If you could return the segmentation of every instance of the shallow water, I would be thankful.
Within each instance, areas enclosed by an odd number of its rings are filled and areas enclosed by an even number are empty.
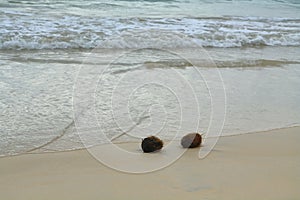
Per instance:
[[[133,137],[122,136],[116,141],[136,140],[149,134],[157,134],[166,139],[179,138],[184,132],[200,131],[206,133],[210,127],[210,119],[213,106],[211,100],[210,92],[207,86],[214,87],[214,82],[221,83],[218,77],[210,76],[208,80],[203,78],[200,74],[215,74],[219,71],[223,80],[226,94],[226,102],[220,102],[226,109],[226,114],[224,127],[222,135],[229,135],[299,125],[300,120],[299,91],[300,74],[299,67],[299,48],[289,47],[284,47],[276,49],[272,48],[256,49],[208,49],[207,52],[213,60],[203,60],[195,55],[190,54],[190,62],[184,60],[176,55],[160,52],[155,59],[154,55],[158,50],[139,50],[144,56],[139,59],[131,52],[122,57],[123,51],[115,52],[100,50],[100,52],[78,51],[14,51],[2,53],[1,76],[1,133],[4,133],[0,141],[2,154],[12,154],[26,151],[30,151],[51,141],[65,132],[64,136],[51,144],[46,146],[41,150],[61,150],[79,148],[83,146],[77,132],[82,133],[87,145],[91,145],[108,142],[105,137],[114,138],[126,131]],[[75,115],[77,122],[77,131],[72,124]],[[215,101],[224,99],[220,91],[220,97],[213,96]],[[116,56],[116,60],[109,64],[109,58]],[[190,64],[195,63],[199,65],[195,67]],[[77,95],[79,100],[73,102]],[[191,60],[196,57],[195,62]]]
[[[300,27],[299,4],[295,1],[179,1],[100,1],[52,1],[5,1],[0,4],[0,86],[1,90],[0,97],[0,155],[8,155],[28,152],[51,151],[75,149],[83,147],[82,140],[87,146],[109,142],[110,138],[118,142],[137,140],[150,134],[157,134],[164,139],[180,138],[184,133],[198,131],[205,133],[209,136],[218,136],[217,128],[223,128],[221,135],[231,135],[299,125],[300,121],[300,56]]]

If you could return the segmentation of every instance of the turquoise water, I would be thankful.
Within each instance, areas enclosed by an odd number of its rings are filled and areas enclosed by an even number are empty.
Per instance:
[[[222,135],[233,135],[251,132],[300,125],[300,5],[298,1],[257,1],[194,1],[190,0],[140,1],[61,1],[53,0],[27,1],[1,1],[0,6],[0,122],[0,156],[30,152],[58,151],[82,148],[86,146],[106,143],[107,139],[115,139],[119,142],[128,141],[136,141],[150,134],[156,134],[164,139],[180,138],[186,132],[198,131],[207,133],[215,127],[222,128]],[[216,121],[212,123],[212,115]],[[128,131],[128,135],[121,134]]]

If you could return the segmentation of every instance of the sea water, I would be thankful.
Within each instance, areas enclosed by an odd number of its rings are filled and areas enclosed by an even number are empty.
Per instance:
[[[0,3],[0,156],[30,152],[59,151],[75,149],[109,142],[140,141],[140,138],[150,135],[157,135],[165,140],[178,139],[185,133],[199,131],[211,137],[241,134],[300,125],[300,3],[295,0],[254,0],[234,1],[216,0],[212,1],[198,0],[105,0],[101,1],[83,0],[66,1],[60,0],[31,0],[15,1],[5,0]]]

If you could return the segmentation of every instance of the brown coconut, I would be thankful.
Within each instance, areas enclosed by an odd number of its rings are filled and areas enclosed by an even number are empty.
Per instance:
[[[181,144],[183,148],[192,148],[199,147],[201,144],[202,140],[202,136],[198,133],[192,133],[185,135],[181,140]]]
[[[159,139],[160,138],[153,136],[149,136],[151,137],[148,137],[144,139],[143,140],[141,145],[142,149],[145,153],[148,153],[158,151],[162,149],[163,145],[163,141]]]

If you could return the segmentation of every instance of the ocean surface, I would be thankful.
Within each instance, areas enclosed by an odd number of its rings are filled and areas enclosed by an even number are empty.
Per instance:
[[[72,150],[110,142],[140,141],[143,137],[154,134],[166,140],[179,139],[185,133],[198,131],[204,133],[206,137],[213,137],[242,134],[300,125],[300,1],[296,0],[109,0],[0,0],[0,156],[14,155],[22,153]]]

